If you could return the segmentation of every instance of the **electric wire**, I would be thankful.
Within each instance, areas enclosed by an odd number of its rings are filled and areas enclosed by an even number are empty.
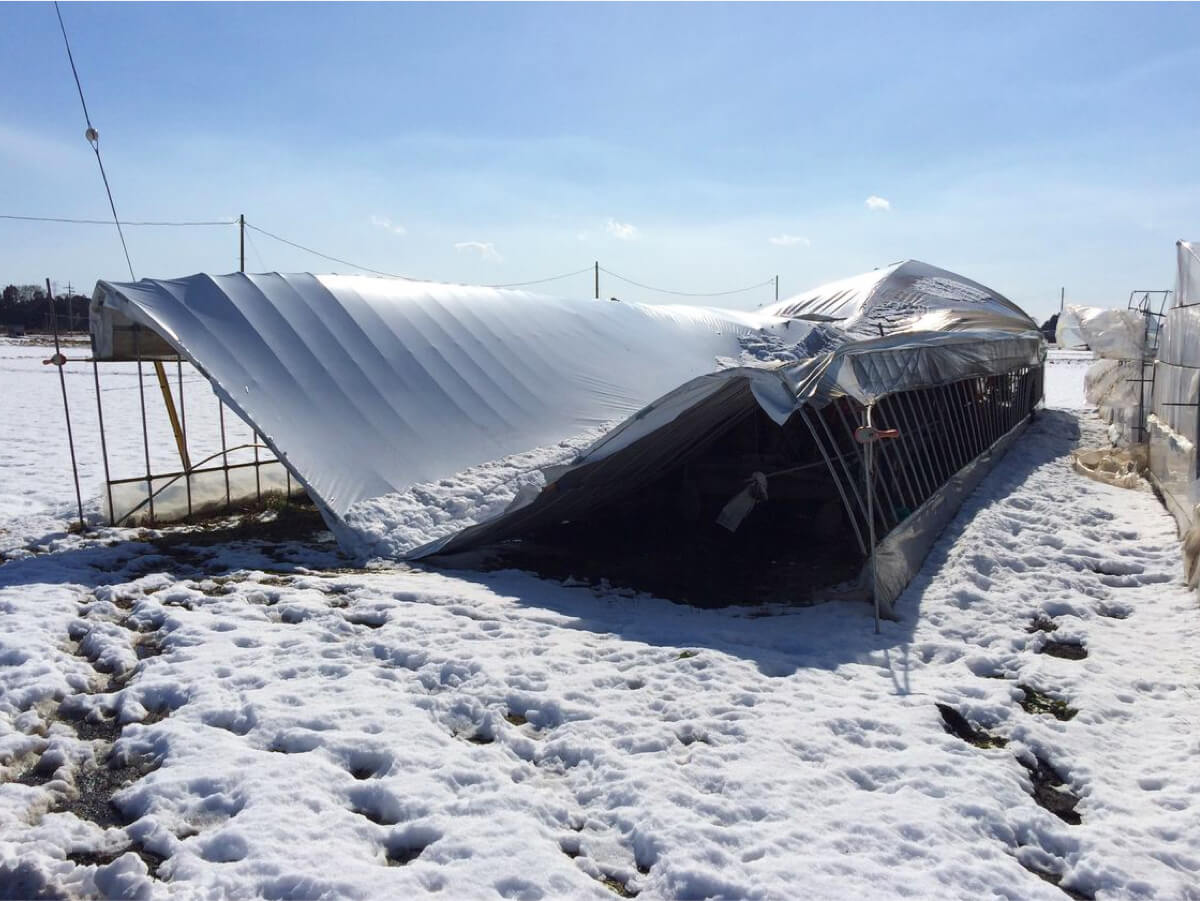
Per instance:
[[[277,235],[250,223],[246,221],[245,228],[251,229],[277,241],[322,258],[331,261],[377,275],[411,281],[422,281],[411,277],[383,271],[360,265],[353,262],[326,254]]]
[[[140,227],[225,227],[238,225],[238,219],[204,220],[113,220],[70,217],[30,216],[11,214],[0,214],[0,220],[94,225],[106,226],[115,221],[119,226]],[[323,259],[376,275],[412,281],[421,281],[444,284],[453,284],[432,279],[422,279],[379,270],[322,252],[271,232],[247,221],[245,227],[279,242]],[[774,278],[747,287],[718,292],[687,292],[650,286],[599,266],[599,271],[642,289],[683,297],[717,297],[741,293],[774,284]],[[589,266],[580,269],[539,279],[508,283],[484,284],[480,286],[497,289],[524,287],[557,281],[592,273],[595,267]],[[265,269],[262,255],[251,237],[247,235],[253,251]]]
[[[237,220],[174,221],[163,220],[120,220],[118,224],[122,226],[153,226],[176,227],[205,226],[222,226],[237,225]],[[112,224],[112,220],[62,217],[47,217],[0,214],[0,219],[20,221],[99,225],[106,226]]]
[[[453,284],[432,279],[422,279],[379,270],[321,252],[268,231],[247,221],[245,225],[247,229],[251,229],[282,243],[322,258],[373,274],[411,281],[420,281],[444,284]],[[592,267],[585,268],[571,272],[540,279],[514,283],[494,284],[485,284],[480,287],[499,288],[507,288],[534,285],[576,276],[592,271]]]
[[[136,280],[130,256],[113,198],[112,193],[103,164],[99,148],[99,135],[92,125],[87,108],[81,83],[71,50],[58,2],[55,0],[54,5],[72,71],[81,102],[87,126],[86,136],[94,151],[108,198],[131,278]]]
[[[545,278],[530,281],[504,284],[492,284],[484,285],[484,287],[497,288],[505,288],[520,287],[540,284],[569,278],[584,274],[593,272],[593,267],[589,266],[582,269],[571,272]]]
[[[260,271],[265,272],[268,270],[263,258],[251,236],[247,235],[247,239],[260,265]]]
[[[628,278],[603,267],[598,267],[600,271],[629,284],[648,290],[671,295],[689,297],[717,297],[741,293],[774,284],[774,277],[760,283],[741,288],[717,292],[687,292],[661,288],[648,285]]]

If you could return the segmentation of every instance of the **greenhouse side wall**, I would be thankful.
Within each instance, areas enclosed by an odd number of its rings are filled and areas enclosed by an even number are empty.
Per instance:
[[[1196,524],[1195,509],[1200,502],[1200,485],[1196,449],[1200,436],[1200,281],[1200,262],[1191,243],[1179,242],[1179,271],[1174,305],[1166,314],[1155,368],[1153,412],[1148,419],[1151,475],[1182,533]]]

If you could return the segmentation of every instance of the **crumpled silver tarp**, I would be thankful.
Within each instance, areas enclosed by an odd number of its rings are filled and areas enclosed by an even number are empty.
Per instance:
[[[867,273],[824,285],[765,307],[764,312],[792,318],[835,322],[844,330],[858,337],[882,337],[897,331],[918,332],[974,330],[1017,330],[1036,329],[1036,324],[1013,302],[983,285],[965,277],[916,260],[907,260]]]
[[[1045,345],[1040,333],[1034,331],[1016,332],[992,329],[962,332],[903,332],[887,337],[856,342],[805,363],[796,364],[787,373],[795,397],[817,406],[838,395],[850,396],[864,405],[893,393],[948,384],[955,381],[1006,372],[1022,367],[1040,365],[1045,359]]]
[[[669,430],[682,415],[701,406],[749,397],[779,423],[803,404],[821,405],[841,393],[864,403],[887,394],[1040,365],[1046,352],[1036,325],[1011,302],[970,280],[913,260],[851,280],[855,288],[828,286],[757,312],[557,298],[521,291],[339,275],[205,275],[131,283],[99,282],[92,300],[91,330],[97,359],[127,359],[136,333],[143,356],[180,354],[208,377],[217,394],[260,433],[317,504],[339,540],[352,552],[365,553],[354,515],[368,506],[380,530],[398,528],[388,517],[388,499],[405,495],[407,511],[419,486],[437,487],[463,471],[504,459],[521,461],[530,449],[568,447],[572,438],[599,429],[602,436],[546,475],[541,484],[621,450],[652,431]],[[474,527],[512,515],[531,499],[526,484],[506,511],[488,507],[483,519],[450,505],[429,528],[406,521],[403,540],[372,544],[397,557],[427,554]]]

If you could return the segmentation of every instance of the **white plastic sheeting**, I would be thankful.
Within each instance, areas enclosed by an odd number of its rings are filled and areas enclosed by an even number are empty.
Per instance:
[[[1200,262],[1194,242],[1179,241],[1177,245],[1177,280],[1171,308],[1167,312],[1162,329],[1154,375],[1153,415],[1149,417],[1150,471],[1181,531],[1186,532],[1197,523],[1196,509],[1200,503],[1200,474],[1197,470],[1197,444],[1200,440]]]
[[[795,318],[834,322],[842,329],[857,335],[884,336],[897,331],[954,331],[984,329],[1017,330],[1036,329],[1036,325],[1016,304],[985,286],[955,273],[915,260],[907,260],[864,274],[826,284],[766,307],[764,312]]]
[[[1146,318],[1136,310],[1124,309],[1108,309],[1088,306],[1066,305],[1059,316],[1056,328],[1056,343],[1060,348],[1067,349],[1091,350],[1101,359],[1141,360],[1146,345],[1147,331]]]
[[[1173,300],[1173,306],[1186,306],[1200,304],[1200,246],[1197,242],[1177,241],[1177,250],[1176,285]]]
[[[339,518],[357,502],[452,475],[468,467],[557,441],[601,424],[624,420],[651,400],[695,376],[714,370],[716,357],[739,354],[738,334],[783,328],[783,320],[761,315],[693,308],[571,301],[520,292],[362,277],[358,276],[262,275],[195,276],[179,280],[97,285],[92,319],[97,353],[104,359],[116,314],[152,329],[208,376],[219,396],[255,427],[321,504]]]
[[[1085,392],[1088,402],[1096,406],[1099,416],[1110,424],[1109,437],[1117,446],[1144,441],[1143,419],[1151,409],[1152,361],[1158,336],[1157,318],[1137,309],[1108,309],[1068,304],[1059,315],[1056,330],[1056,343],[1063,349],[1090,349],[1099,359],[1089,369],[1085,379]]]
[[[217,394],[255,428],[306,488],[343,544],[358,552],[383,546],[396,556],[426,553],[460,531],[520,508],[545,482],[520,469],[596,461],[653,431],[667,429],[683,412],[730,396],[724,388],[738,382],[775,421],[784,422],[800,403],[820,404],[840,393],[865,401],[883,394],[1041,364],[1045,349],[1034,323],[1008,300],[954,273],[912,261],[857,279],[859,293],[834,308],[814,299],[840,293],[821,288],[807,296],[841,322],[791,300],[757,313],[553,298],[527,292],[352,276],[236,275],[97,284],[92,307],[92,339],[99,359],[129,354],[129,327],[142,326],[165,340],[163,351],[188,358],[210,379]],[[470,470],[504,473],[486,500],[457,495],[456,476]],[[396,532],[395,514],[424,505],[439,511],[391,542],[375,526]],[[508,507],[494,503],[496,497],[514,500]]]

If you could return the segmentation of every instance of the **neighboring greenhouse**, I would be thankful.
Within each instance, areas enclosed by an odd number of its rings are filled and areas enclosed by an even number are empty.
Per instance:
[[[1200,501],[1200,472],[1197,468],[1196,446],[1200,439],[1200,262],[1195,243],[1180,241],[1177,245],[1177,280],[1172,302],[1163,321],[1153,378],[1153,411],[1147,423],[1151,475],[1182,532],[1197,525],[1195,510]]]
[[[1044,344],[1034,322],[1012,303],[984,286],[927,264],[908,261],[798,296],[757,312],[560,299],[519,291],[360,277],[297,275],[228,275],[96,285],[91,324],[96,360],[191,361],[278,460],[273,487],[307,492],[345,548],[360,556],[427,557],[487,548],[502,559],[546,570],[607,561],[634,585],[698,603],[758,601],[770,592],[800,599],[847,593],[869,596],[871,547],[876,547],[878,597],[886,609],[915,572],[932,541],[993,459],[1015,437],[1040,399]],[[114,519],[178,518],[232,498],[224,465],[202,472],[186,463],[186,434],[178,435],[183,471],[133,481],[140,497],[115,506]],[[703,586],[716,572],[749,571],[740,590],[715,596]],[[262,492],[262,459],[252,466]]]

